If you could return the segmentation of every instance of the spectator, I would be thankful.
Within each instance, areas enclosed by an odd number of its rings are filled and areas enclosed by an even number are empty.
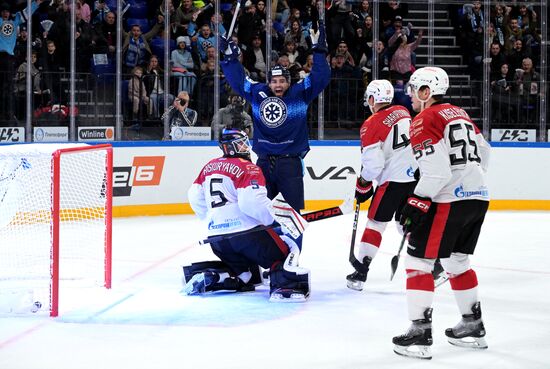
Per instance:
[[[62,62],[57,51],[55,43],[53,40],[47,40],[45,44],[42,48],[42,55],[40,61],[43,74],[43,78],[46,88],[51,91],[51,99],[52,103],[59,103],[64,102],[64,92],[61,87],[61,82]]]
[[[293,63],[291,65],[288,55],[284,54],[282,54],[278,59],[277,64],[289,71],[291,79],[291,84],[295,83],[296,82],[300,79],[299,74],[301,67],[299,64]]]
[[[116,35],[116,16],[114,12],[108,12],[105,16],[103,21],[94,27],[94,53],[103,54],[107,54],[109,58],[113,59],[115,55],[117,38]]]
[[[256,5],[249,0],[245,2],[244,10],[241,14],[239,21],[238,32],[237,34],[239,39],[243,44],[247,46],[251,45],[252,41],[252,37],[257,34],[261,33],[263,26],[262,21],[259,16],[256,12]]]
[[[266,57],[265,50],[262,46],[262,41],[259,35],[254,35],[251,43],[251,47],[247,49],[243,55],[244,66],[250,73],[250,78],[256,81],[263,81],[267,78],[265,73],[267,61]]]
[[[158,118],[162,110],[164,110],[164,83],[163,78],[164,72],[159,65],[159,60],[156,55],[152,55],[147,66],[143,80],[146,88],[146,92],[149,97],[151,108],[150,110],[153,117]],[[168,92],[167,97],[168,106],[172,104],[174,96]]]
[[[498,124],[510,122],[511,112],[511,106],[512,78],[510,74],[508,64],[503,63],[497,73],[491,73],[491,114],[492,122]]]
[[[199,34],[196,38],[197,47],[197,51],[201,61],[206,61],[207,58],[206,51],[208,48],[213,46],[216,47],[216,38],[212,33],[209,25],[205,24],[201,28]]]
[[[289,59],[290,65],[296,65],[299,67],[301,67],[302,58],[301,54],[296,48],[296,43],[292,40],[286,41],[283,49],[282,52],[287,55],[288,59]]]
[[[26,84],[27,66],[27,62],[25,61],[18,67],[15,79],[15,93],[17,97],[18,107],[18,116],[23,119],[26,116],[25,111],[26,111],[25,106],[27,86]],[[31,70],[32,86],[32,92],[35,97],[32,107],[36,108],[43,103],[48,101],[49,95],[49,91],[47,90],[42,91],[41,75],[36,65],[37,61],[37,51],[33,51],[32,54]],[[44,94],[45,100],[39,98]]]
[[[400,16],[404,19],[408,14],[408,5],[406,2],[402,2],[395,0],[388,0],[387,3],[380,3],[380,15],[381,19],[389,21],[389,23],[394,20],[396,16]],[[385,24],[384,27],[385,28],[390,24]]]
[[[191,22],[195,22],[196,18],[196,14],[199,9],[194,6],[192,0],[182,0],[180,6],[176,10],[175,19],[173,19],[174,23],[178,29],[177,31],[177,35],[188,35],[188,29]]]
[[[11,32],[4,33],[0,41],[0,118],[13,119],[13,99],[14,53],[17,35],[15,31],[19,25],[23,23],[24,18],[21,12],[17,12],[13,18],[11,12],[11,5],[5,2],[0,4],[0,29],[5,30],[11,29]],[[24,13],[28,15],[34,13],[38,7],[42,2],[42,0],[34,0],[31,5],[31,12],[25,9]]]
[[[180,91],[177,96],[172,105],[173,108],[167,111],[168,116],[168,120],[170,123],[171,128],[175,127],[188,126],[195,126],[198,116],[197,112],[189,107],[189,94],[185,91]]]
[[[157,22],[149,32],[143,35],[139,25],[132,25],[129,33],[124,33],[124,38],[122,52],[123,66],[125,67],[126,71],[131,70],[137,66],[143,66],[152,53],[149,42],[160,30],[162,22]],[[191,0],[183,0],[187,2]]]
[[[106,19],[107,15],[112,12],[111,11],[107,4],[106,5],[105,0],[96,0],[94,3],[94,9],[91,14],[91,21],[93,25],[96,25],[101,24],[106,21]]]
[[[132,119],[136,120],[144,117],[144,106],[149,108],[151,106],[147,94],[146,88],[142,78],[143,76],[143,70],[141,66],[137,66],[132,69],[131,74],[131,78],[128,84],[128,95],[130,100],[132,104]]]
[[[348,46],[348,45],[345,40],[341,40],[337,45],[336,51],[335,54],[340,54],[344,56],[344,62],[349,65],[353,67],[357,65],[356,64],[354,58],[350,52]]]
[[[302,80],[306,78],[311,72],[313,65],[313,54],[308,54],[306,58],[306,60],[302,68],[299,72],[299,76],[300,80]]]
[[[330,120],[338,122],[343,120],[348,121],[352,121],[355,108],[354,102],[358,86],[358,82],[361,78],[360,70],[346,62],[346,55],[342,53],[338,53],[331,59],[331,77],[329,95],[330,103],[327,105],[330,107],[328,116]]]
[[[354,27],[357,29],[362,27],[367,17],[371,17],[372,20],[372,12],[370,8],[370,5],[368,0],[362,0],[360,6],[353,12],[355,15]]]
[[[501,70],[501,65],[505,63],[505,57],[502,51],[500,43],[496,42],[491,43],[490,52],[490,57],[491,59],[490,70],[492,74],[500,74]]]
[[[76,67],[77,71],[86,73],[90,71],[90,60],[92,56],[92,43],[93,39],[92,28],[89,23],[85,21],[82,17],[81,9],[77,7],[75,10],[75,15],[76,31],[75,36],[76,52]]]
[[[80,12],[82,20],[87,23],[90,23],[91,19],[91,10],[89,6],[86,2],[84,2],[81,0],[77,0],[75,1],[76,7],[76,9]]]
[[[290,24],[290,29],[285,35],[284,42],[292,41],[291,40],[295,42],[298,51],[303,52],[307,51],[309,47],[306,38],[303,33],[301,25],[299,20],[293,20]]]
[[[329,46],[330,50],[337,41],[342,39],[342,32],[343,32],[345,40],[352,40],[355,34],[355,30],[353,26],[352,19],[353,19],[351,10],[352,10],[350,2],[345,0],[334,0],[331,10],[331,16],[328,22],[330,31]]]
[[[211,46],[207,48],[206,53],[206,61],[201,61],[200,70],[201,75],[204,71],[205,73],[208,68],[208,63],[211,61],[215,62],[215,58],[217,50],[217,49],[212,46]]]
[[[517,39],[514,43],[514,47],[506,57],[506,60],[509,65],[511,70],[514,71],[521,68],[523,60],[527,57],[530,57],[530,53],[529,53],[524,49],[522,39]]]
[[[218,111],[213,118],[211,125],[214,137],[215,135],[225,128],[234,128],[245,132],[249,138],[252,138],[253,132],[252,118],[244,109],[246,104],[245,100],[240,96],[235,94],[231,94],[228,99],[229,104]],[[219,124],[215,124],[217,120]]]
[[[494,26],[495,36],[498,40],[499,43],[503,48],[505,43],[505,25],[504,6],[500,4],[497,4],[494,9],[494,15],[491,22]]]
[[[25,22],[18,27],[18,34],[15,45],[14,50],[14,63],[18,66],[23,63],[27,60],[27,44],[28,36],[27,26]],[[33,41],[33,47],[34,49],[37,42]]]
[[[173,50],[171,54],[172,76],[176,77],[178,81],[178,91],[185,91],[192,95],[196,82],[197,77],[194,72],[195,66],[191,52],[187,50],[187,46],[189,43],[189,36],[179,36],[177,39],[177,49]]]
[[[390,79],[390,58],[385,45],[383,41],[378,40],[376,44],[377,59],[378,63],[378,67],[379,75],[381,79]],[[369,73],[369,80],[372,79],[370,74],[372,69],[372,65],[373,61],[372,56],[369,57],[365,66],[367,73]]]
[[[357,60],[360,66],[364,66],[371,57],[372,59],[373,35],[373,20],[371,16],[365,16],[362,26],[356,29],[356,43],[358,52],[357,56]]]
[[[518,120],[524,123],[535,124],[537,119],[539,116],[539,101],[538,96],[540,92],[540,77],[539,73],[535,71],[532,60],[529,57],[522,60],[522,68],[516,70],[515,77],[514,77],[519,103],[518,116]]]
[[[286,25],[289,19],[290,15],[290,8],[286,0],[272,0],[272,8],[274,11],[275,16],[275,20],[283,25]]]
[[[395,81],[402,80],[405,84],[409,79],[412,73],[414,66],[411,59],[411,54],[418,46],[422,40],[423,30],[419,30],[418,37],[413,43],[408,44],[406,35],[401,32],[396,32],[389,41],[390,48],[395,43],[398,45],[390,61],[390,71],[392,80]]]

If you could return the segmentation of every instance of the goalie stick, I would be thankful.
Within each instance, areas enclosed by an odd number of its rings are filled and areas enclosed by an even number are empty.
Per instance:
[[[347,214],[351,211],[353,198],[349,197],[341,205],[311,212],[300,215],[292,209],[293,212],[308,223],[330,218],[341,215]],[[198,242],[201,245],[219,241],[241,235],[269,229],[279,230],[282,227],[276,226],[275,227],[271,226],[260,226],[238,233],[227,235],[213,236]],[[277,198],[273,200],[274,204],[279,199]],[[293,222],[299,222],[296,218]]]

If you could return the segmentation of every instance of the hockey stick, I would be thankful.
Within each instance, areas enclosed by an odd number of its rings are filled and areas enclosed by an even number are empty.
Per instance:
[[[354,253],[355,241],[357,231],[359,215],[360,211],[360,203],[356,203],[354,217],[353,227],[350,246],[349,261],[356,271],[366,274],[368,271],[368,267],[362,263],[356,258]]]
[[[228,30],[226,35],[227,35],[228,40],[230,39],[233,32],[237,17],[240,10],[242,0],[237,0],[237,3],[235,9],[230,26],[229,30]]]
[[[310,212],[301,215],[304,218],[309,222],[326,219],[350,213],[353,208],[353,196],[345,199],[341,205],[337,206]]]
[[[393,280],[396,270],[398,266],[400,255],[408,234],[407,230],[409,223],[410,225],[410,221],[411,220],[407,219],[404,226],[403,231],[404,233],[401,241],[400,246],[396,255],[392,257],[391,262],[391,272],[390,281]]]

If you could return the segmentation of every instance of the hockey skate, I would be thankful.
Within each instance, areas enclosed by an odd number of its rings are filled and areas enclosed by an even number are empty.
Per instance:
[[[365,280],[366,281],[369,268],[368,268],[373,258],[366,256],[363,260],[364,269],[360,271],[355,271],[351,274],[347,275],[346,279],[347,281],[347,287],[354,290],[358,291],[362,291]]]
[[[278,288],[270,293],[270,302],[285,302],[297,303],[306,302],[309,296],[309,291],[299,290],[300,289],[282,288]]]
[[[434,279],[434,285],[436,288],[441,285],[445,283],[449,278],[447,274],[442,266],[439,258],[435,260],[434,267],[432,271],[432,275]]]
[[[394,348],[394,352],[400,355],[410,357],[422,359],[432,359],[431,350],[430,346],[433,344],[432,333],[432,309],[430,308],[425,310],[424,315],[425,319],[414,320],[405,334],[393,338]]]
[[[218,273],[210,271],[206,271],[204,272],[195,274],[185,285],[180,292],[186,295],[194,295],[201,294],[207,292],[207,287],[211,286],[219,281],[219,277]]]
[[[480,349],[487,349],[488,346],[484,337],[486,333],[483,322],[481,318],[481,313],[480,302],[476,302],[472,307],[472,314],[467,314],[462,316],[462,319],[455,327],[446,329],[445,333],[448,338],[448,342],[454,345],[462,347]]]

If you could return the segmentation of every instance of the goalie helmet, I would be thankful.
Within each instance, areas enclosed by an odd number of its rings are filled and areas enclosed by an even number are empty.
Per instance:
[[[282,76],[286,79],[289,84],[291,79],[290,73],[287,69],[282,66],[278,65],[276,65],[269,71],[268,76],[268,81],[271,82],[272,78],[276,76]]]
[[[219,146],[222,150],[224,154],[224,157],[241,157],[250,160],[250,156],[251,146],[247,134],[243,131],[236,129],[230,129],[226,128],[222,130],[219,139]]]
[[[421,88],[425,86],[430,87],[430,96],[444,95],[449,87],[449,79],[447,73],[442,68],[436,67],[424,67],[418,69],[412,74],[407,87],[407,93],[410,97],[417,92]]]
[[[394,89],[391,83],[387,80],[372,80],[367,87],[364,94],[364,107],[368,106],[370,107],[368,102],[370,97],[372,96],[375,104],[378,103],[391,103],[393,99],[394,95]]]

